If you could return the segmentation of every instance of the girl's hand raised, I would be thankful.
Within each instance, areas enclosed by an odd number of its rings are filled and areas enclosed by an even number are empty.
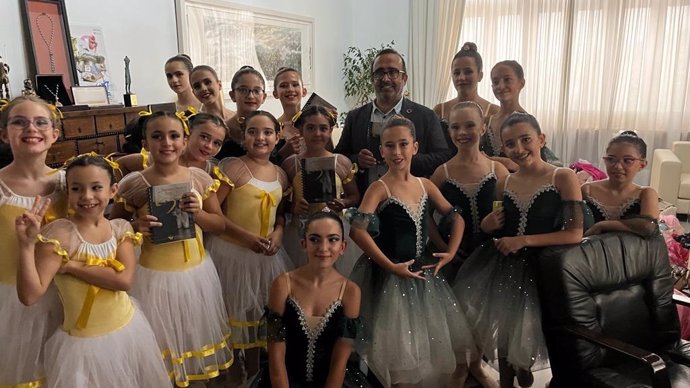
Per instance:
[[[19,244],[23,246],[35,244],[37,235],[39,234],[42,220],[50,205],[50,199],[42,200],[41,196],[36,196],[32,208],[16,218],[15,221],[17,235]]]
[[[482,220],[480,225],[480,229],[486,233],[491,233],[503,227],[505,221],[505,217],[503,208],[502,207],[495,210],[490,213]]]
[[[303,137],[299,135],[295,135],[286,141],[285,146],[284,144],[285,153],[288,155],[296,154],[300,154],[302,151],[301,146]]]
[[[422,274],[424,270],[415,271],[413,272],[410,268],[412,264],[416,261],[414,259],[406,262],[400,263],[395,263],[390,266],[388,270],[392,273],[400,277],[405,278],[411,278],[424,279]]]
[[[433,253],[433,257],[439,258],[439,262],[437,264],[427,265],[423,266],[422,269],[429,269],[434,268],[434,272],[433,275],[436,276],[441,269],[451,261],[453,260],[454,256],[447,252],[440,252],[438,253]]]

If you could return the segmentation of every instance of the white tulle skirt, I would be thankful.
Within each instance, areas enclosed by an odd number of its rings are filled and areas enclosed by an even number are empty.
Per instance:
[[[31,306],[25,306],[19,301],[15,284],[0,283],[0,343],[4,349],[0,353],[0,386],[11,386],[39,381],[45,377],[43,362],[43,347],[47,339],[57,328],[62,319],[62,311],[59,299],[53,284],[48,288],[48,292],[35,304]]]
[[[269,291],[273,280],[281,274],[294,267],[283,248],[274,257],[256,253],[248,249],[226,241],[218,237],[208,238],[206,244],[207,250],[213,258],[220,278],[229,319],[232,329],[232,341],[235,349],[243,349],[256,348],[265,345],[258,337],[258,328],[260,319],[268,302]]]
[[[227,315],[223,301],[219,278],[211,259],[207,255],[199,266],[177,272],[158,271],[138,266],[137,275],[131,294],[141,303],[141,307],[151,325],[164,358],[166,368],[178,386],[187,386],[190,381],[206,380],[218,376],[220,370],[228,369],[233,361],[232,345],[229,341],[230,331],[226,321]]]
[[[47,381],[46,388],[90,388],[94,387],[105,388],[119,388],[124,387],[133,388],[170,387],[170,381],[164,365],[151,327],[141,311],[135,305],[135,313],[129,323],[116,331],[101,336],[87,337],[71,336],[63,330],[57,330],[46,344],[45,349]]]
[[[300,223],[292,221],[286,224],[283,241],[283,245],[295,268],[302,266],[307,262],[307,257],[306,253],[301,246],[300,241],[303,237]],[[344,222],[344,237],[348,245],[343,255],[336,261],[335,266],[339,273],[346,277],[349,277],[357,261],[363,252],[349,237],[350,226],[349,222]]]

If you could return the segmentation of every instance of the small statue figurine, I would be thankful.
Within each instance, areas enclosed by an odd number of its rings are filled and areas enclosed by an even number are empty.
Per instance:
[[[130,63],[130,59],[126,55],[124,59],[125,65],[125,93],[128,94],[132,94],[131,91],[131,77],[129,65]]]
[[[9,74],[10,68],[8,64],[4,63],[0,55],[0,98],[5,99],[10,99],[10,94],[9,85],[10,87]]]
[[[124,102],[126,107],[137,106],[137,96],[131,92],[131,77],[129,63],[130,65],[130,59],[126,55],[124,59],[125,65],[125,87]]]
[[[28,78],[24,80],[24,88],[22,91],[22,95],[27,96],[36,96],[36,93],[33,87],[31,79]]]

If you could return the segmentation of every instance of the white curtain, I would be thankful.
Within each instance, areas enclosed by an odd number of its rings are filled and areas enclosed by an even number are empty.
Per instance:
[[[263,74],[256,52],[254,30],[255,17],[252,11],[234,10],[212,5],[187,2],[185,10],[188,38],[187,45],[189,54],[195,65],[209,65],[215,69],[219,78],[223,83],[224,100],[229,100],[230,83],[233,75],[242,65],[251,65]]]
[[[490,84],[490,69],[496,62],[507,59],[517,60],[525,70],[526,85],[521,95],[521,105],[536,116],[548,136],[547,143],[566,164],[581,158],[599,165],[608,140],[622,129],[634,129],[648,144],[647,158],[651,160],[654,148],[668,148],[673,141],[682,139],[690,126],[690,0],[547,0],[543,1],[481,0],[465,0],[463,25],[458,44],[468,41],[476,42],[485,62],[485,77],[478,90],[482,97],[495,101]],[[447,94],[427,104],[430,106],[457,94],[446,77]],[[636,180],[642,184],[648,181],[648,168]],[[445,64],[446,75],[450,73],[449,59]],[[432,78],[426,77],[427,82],[434,82]]]
[[[409,57],[405,58],[409,75],[407,86],[412,100],[423,105],[432,107],[439,102],[444,101],[450,76],[449,64],[459,48],[458,44],[463,16],[463,11],[465,0],[411,0],[410,5],[410,22]]]

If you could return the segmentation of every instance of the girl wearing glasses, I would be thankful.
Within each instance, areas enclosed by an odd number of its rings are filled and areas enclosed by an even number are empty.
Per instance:
[[[221,159],[228,157],[238,157],[246,154],[247,151],[243,145],[244,135],[242,129],[242,123],[249,114],[258,110],[265,101],[266,97],[265,88],[265,81],[261,73],[251,66],[242,66],[233,76],[231,82],[231,90],[229,94],[233,102],[236,103],[237,111],[226,123],[228,127],[228,137],[217,157]]]
[[[287,178],[283,170],[269,161],[278,139],[280,126],[277,120],[268,111],[251,111],[242,123],[243,144],[248,154],[242,156],[223,159],[218,166],[234,186],[222,185],[217,192],[225,217],[225,233],[207,239],[208,250],[214,259],[220,278],[230,323],[235,355],[239,357],[239,350],[244,352],[244,358],[236,357],[232,373],[241,373],[243,361],[247,377],[255,374],[259,368],[259,350],[263,345],[258,336],[259,321],[266,305],[272,280],[292,267],[287,255],[282,247],[284,221],[282,201],[289,186]]]
[[[586,183],[581,188],[583,197],[592,213],[595,223],[583,234],[586,236],[615,231],[631,232],[643,236],[649,236],[657,231],[658,207],[658,196],[654,188],[638,186],[633,181],[637,173],[647,165],[646,156],[646,143],[632,131],[625,131],[610,140],[603,158],[609,179]]]
[[[36,196],[40,195],[51,200],[49,209],[43,218],[44,223],[66,216],[66,202],[64,174],[48,167],[45,163],[48,151],[59,135],[60,121],[55,108],[39,98],[31,96],[20,96],[7,105],[0,105],[0,138],[10,146],[15,159],[0,171],[0,229],[5,231],[0,235],[0,249],[4,253],[0,258],[0,316],[2,320],[0,327],[0,340],[7,351],[0,352],[0,386],[38,386],[44,377],[43,362],[43,346],[46,339],[57,328],[61,318],[60,303],[52,286],[41,300],[31,306],[24,306],[19,300],[16,287],[19,250],[15,227],[15,218],[34,206]]]
[[[448,123],[450,115],[451,108],[459,102],[470,101],[477,103],[481,108],[485,115],[483,118],[498,113],[499,109],[497,105],[491,103],[478,95],[478,83],[482,81],[483,77],[483,63],[481,55],[478,53],[476,44],[472,42],[465,42],[462,47],[455,55],[451,64],[451,72],[453,84],[458,94],[457,97],[437,105],[433,109],[443,122]]]

